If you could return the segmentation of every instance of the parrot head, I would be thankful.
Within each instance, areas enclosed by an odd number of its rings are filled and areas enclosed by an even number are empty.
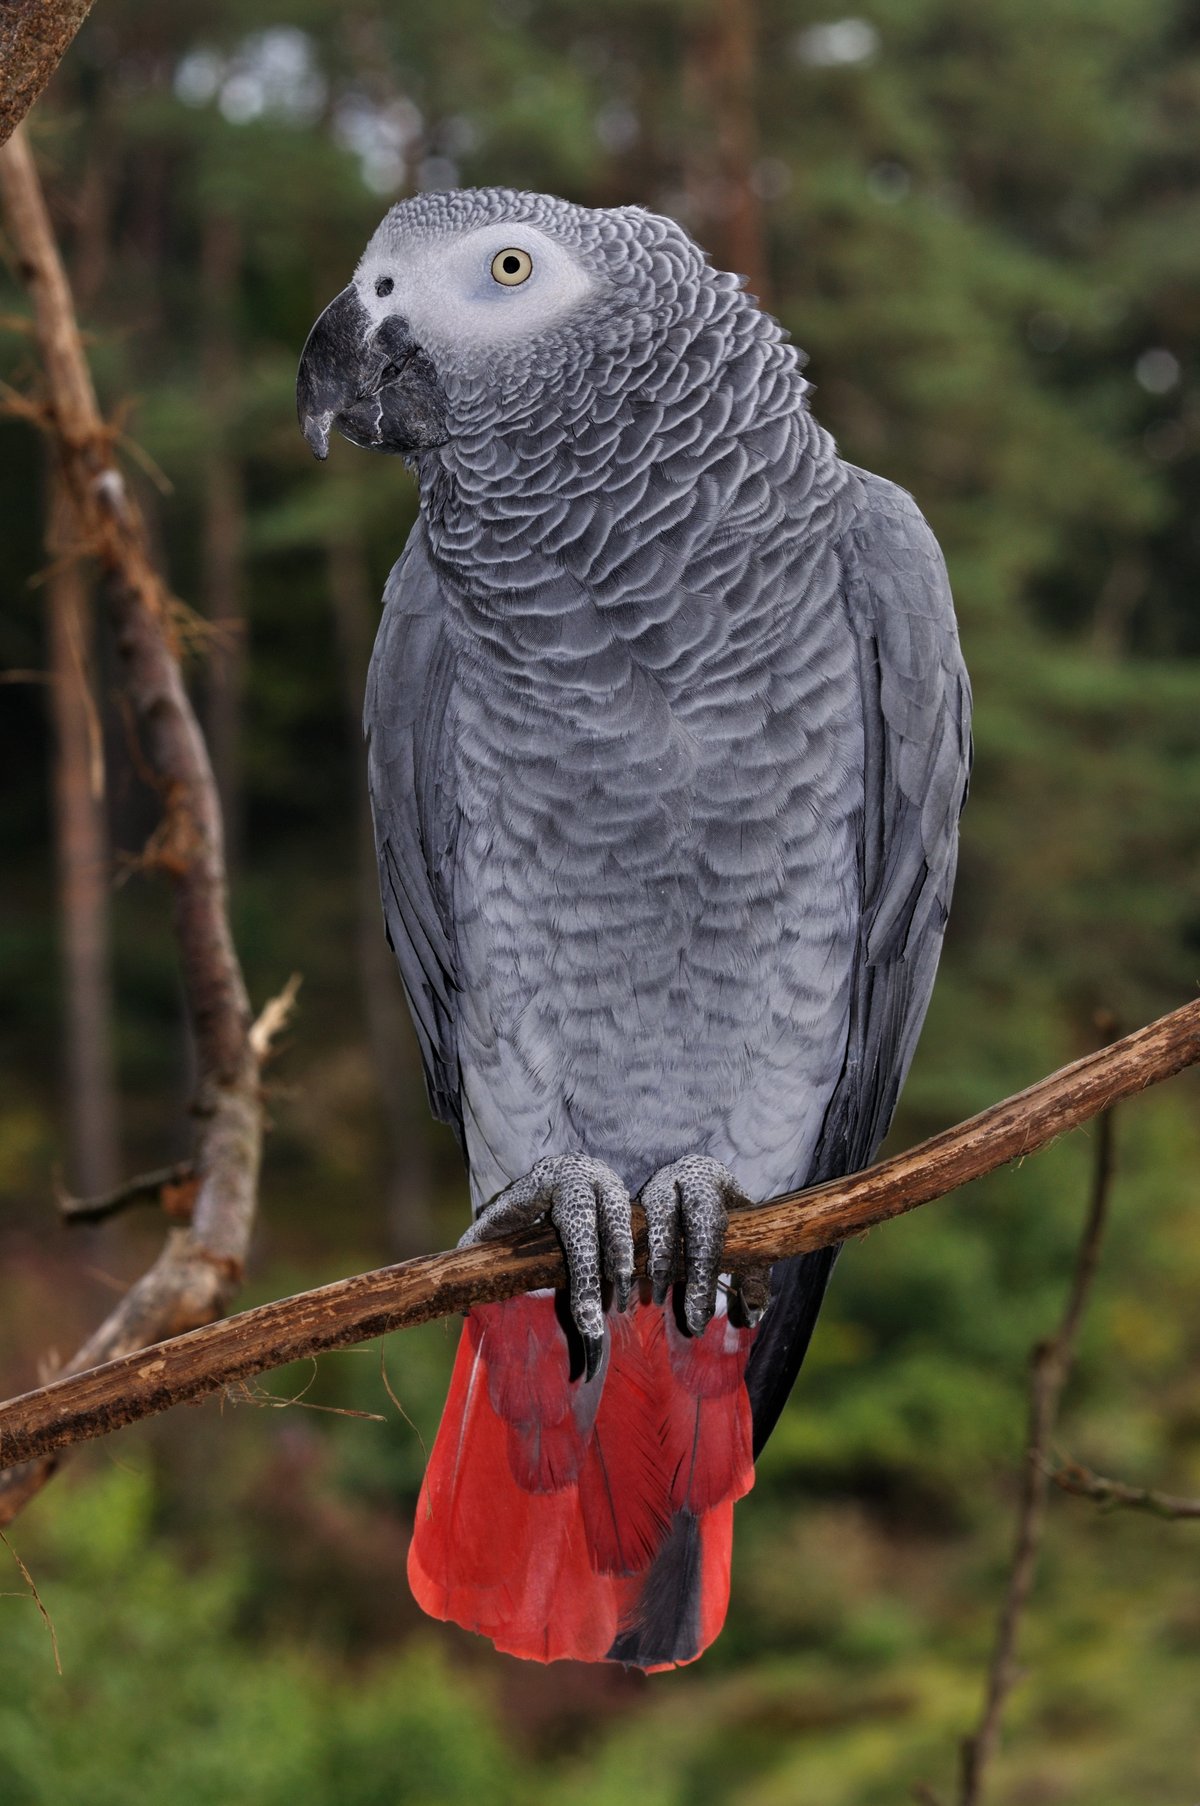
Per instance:
[[[317,458],[326,458],[332,429],[357,445],[411,457],[452,440],[531,417],[549,389],[570,396],[581,413],[617,367],[623,378],[682,320],[705,314],[704,289],[737,289],[738,279],[716,272],[678,224],[639,208],[589,209],[543,195],[482,188],[418,196],[392,208],[375,232],[349,285],[331,301],[311,330],[300,361],[296,396],[301,430]]]

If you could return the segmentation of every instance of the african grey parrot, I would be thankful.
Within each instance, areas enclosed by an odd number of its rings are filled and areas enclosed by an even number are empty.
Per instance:
[[[435,1113],[455,1129],[469,1168],[476,1242],[549,1214],[568,1257],[569,1297],[539,1294],[470,1311],[417,1514],[408,1572],[419,1603],[519,1655],[667,1666],[694,1659],[720,1630],[728,1601],[733,1510],[800,1368],[834,1257],[829,1250],[780,1262],[766,1275],[720,1275],[725,1209],[865,1165],[886,1132],[923,1020],[944,933],[969,763],[969,695],[943,562],[931,531],[906,492],[843,461],[809,410],[800,359],[777,324],[672,221],[635,207],[597,210],[505,189],[419,195],[387,213],[348,285],[314,324],[299,367],[298,412],[310,447],[324,459],[333,427],[357,445],[401,454],[420,479],[420,516],[388,581],[366,699],[369,772],[386,928],[407,988]],[[633,1278],[630,1194],[647,1212],[652,1285]],[[686,1282],[671,1283],[681,1241]]]

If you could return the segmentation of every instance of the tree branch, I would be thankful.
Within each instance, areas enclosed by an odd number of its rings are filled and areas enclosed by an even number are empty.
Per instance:
[[[1063,1313],[1056,1331],[1033,1350],[1030,1366],[1027,1443],[1015,1538],[1008,1582],[998,1622],[978,1726],[962,1744],[959,1806],[978,1806],[999,1739],[1005,1707],[1018,1677],[1017,1655],[1020,1626],[1032,1592],[1044,1529],[1049,1485],[1048,1457],[1062,1395],[1073,1365],[1080,1328],[1096,1272],[1107,1219],[1114,1172],[1114,1132],[1111,1102],[1099,1119],[1092,1184]]]
[[[1168,1494],[1157,1490],[1135,1486],[1100,1475],[1082,1464],[1071,1462],[1052,1470],[1049,1477],[1057,1487],[1070,1494],[1091,1499],[1106,1507],[1137,1509],[1167,1520],[1200,1519],[1200,1499]]]
[[[0,147],[8,140],[51,79],[60,61],[90,11],[93,0],[5,0],[0,7]]]
[[[122,667],[123,690],[145,773],[161,796],[162,816],[148,859],[169,878],[186,1005],[197,1054],[196,1139],[191,1162],[197,1183],[190,1224],[169,1234],[162,1253],[68,1365],[78,1372],[222,1316],[240,1284],[255,1213],[263,1128],[259,1070],[294,996],[294,982],[254,1026],[228,920],[222,825],[210,763],[181,675],[170,623],[167,590],[154,567],[142,518],[112,454],[113,434],[101,417],[34,161],[22,128],[0,150],[0,200],[21,277],[31,298],[46,391],[44,408],[38,411],[74,509],[78,541],[99,564]],[[0,1475],[0,1525],[6,1524],[49,1477],[54,1463],[42,1460],[35,1469]]]
[[[172,1165],[143,1174],[125,1182],[108,1192],[90,1197],[75,1197],[63,1192],[58,1199],[59,1214],[64,1224],[99,1223],[138,1204],[159,1204],[172,1216],[191,1216],[190,1200],[196,1176],[191,1162],[177,1162]],[[189,1199],[186,1210],[180,1210],[173,1201],[182,1190]]]
[[[113,1430],[284,1364],[542,1286],[564,1283],[562,1255],[550,1231],[540,1229],[514,1239],[407,1261],[286,1298],[44,1387],[0,1406],[0,1459],[19,1462]],[[852,1176],[732,1214],[724,1246],[730,1268],[751,1267],[837,1242],[903,1214],[1046,1144],[1117,1102],[1200,1062],[1200,1001],[1195,1001],[906,1152]],[[645,1273],[644,1235],[638,1246],[639,1271]]]

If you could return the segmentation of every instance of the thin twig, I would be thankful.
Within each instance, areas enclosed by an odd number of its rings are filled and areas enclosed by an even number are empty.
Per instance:
[[[293,1014],[302,982],[301,974],[293,973],[279,994],[267,1002],[250,1028],[249,1041],[260,1067],[266,1063],[279,1036]]]
[[[976,1806],[982,1797],[988,1769],[997,1747],[1006,1704],[1018,1678],[1017,1650],[1021,1623],[1031,1595],[1044,1528],[1049,1481],[1048,1456],[1064,1388],[1071,1371],[1081,1325],[1097,1266],[1108,1213],[1114,1168],[1113,1114],[1110,1107],[1099,1116],[1090,1198],[1077,1249],[1067,1301],[1056,1332],[1035,1348],[1031,1361],[1026,1455],[1018,1506],[1016,1538],[985,1689],[985,1696],[979,1724],[962,1745],[959,1806]]]
[[[61,1191],[57,1199],[60,1218],[67,1223],[96,1223],[107,1219],[134,1205],[151,1203],[162,1204],[165,1193],[171,1189],[196,1183],[196,1169],[190,1161],[183,1161],[136,1177],[106,1193],[88,1198],[77,1198]],[[168,1213],[177,1216],[181,1214],[176,1207]]]
[[[310,1401],[306,1396],[317,1378],[317,1365],[314,1359],[312,1373],[299,1392],[289,1396],[275,1394],[256,1383],[240,1382],[226,1393],[227,1402],[234,1405],[243,1404],[259,1408],[282,1409],[298,1408],[337,1416],[381,1423],[389,1421],[386,1414]]]
[[[63,1671],[56,1631],[53,1621],[41,1597],[30,1570],[4,1532],[0,1529],[0,1541],[8,1551],[26,1584],[27,1594],[33,1601],[46,1627],[50,1639],[55,1668],[61,1678]]]
[[[134,460],[147,476],[161,495],[170,497],[174,492],[174,485],[150,454],[137,440],[118,428],[116,434],[117,442]]]
[[[419,1429],[401,1403],[392,1385],[386,1363],[386,1349],[381,1342],[380,1349],[380,1376],[388,1397],[398,1414],[413,1432],[421,1449],[423,1461],[428,1466],[429,1455],[427,1447]]]
[[[1200,1499],[1173,1495],[1157,1490],[1136,1486],[1100,1475],[1082,1464],[1071,1462],[1051,1470],[1049,1477],[1057,1487],[1070,1494],[1091,1499],[1105,1507],[1141,1510],[1161,1518],[1171,1520],[1200,1519]]]
[[[0,1459],[21,1460],[117,1429],[302,1357],[371,1340],[379,1335],[537,1288],[564,1284],[562,1252],[549,1228],[538,1228],[518,1238],[411,1260],[279,1300],[0,1404]],[[859,1174],[732,1213],[725,1241],[724,1260],[734,1271],[836,1243],[945,1195],[959,1186],[1033,1152],[1120,1100],[1200,1061],[1200,1002],[1193,1002],[932,1139]],[[1072,1291],[1071,1324],[1082,1306],[1076,1284]],[[644,1263],[643,1233],[637,1258]]]

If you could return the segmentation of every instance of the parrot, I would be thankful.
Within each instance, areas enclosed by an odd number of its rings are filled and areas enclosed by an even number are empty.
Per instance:
[[[384,922],[414,1018],[433,1113],[456,1133],[470,1180],[469,1246],[548,1219],[562,1244],[568,1285],[470,1309],[416,1510],[407,1574],[420,1607],[528,1660],[606,1661],[653,1672],[693,1662],[722,1630],[731,1591],[732,1518],[804,1359],[837,1250],[825,1248],[736,1275],[721,1264],[728,1211],[865,1167],[887,1132],[926,1012],[948,915],[971,758],[970,695],[944,562],[934,535],[908,492],[844,460],[814,414],[802,355],[737,275],[718,269],[680,224],[637,205],[595,208],[500,187],[418,193],[387,211],[350,281],[312,325],[299,365],[296,408],[310,450],[324,460],[333,430],[358,447],[398,455],[416,475],[420,512],[386,584],[363,719]],[[632,1200],[646,1215],[647,1275],[635,1275]]]

